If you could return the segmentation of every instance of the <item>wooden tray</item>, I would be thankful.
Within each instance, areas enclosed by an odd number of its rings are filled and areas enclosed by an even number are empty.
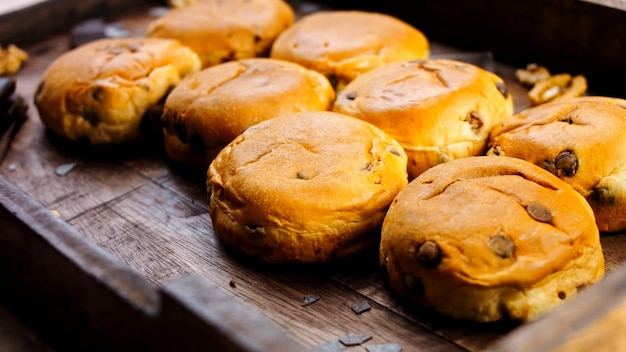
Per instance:
[[[18,93],[29,101],[29,115],[0,166],[0,260],[1,300],[51,347],[61,350],[200,350],[285,351],[311,350],[322,342],[334,340],[349,332],[371,334],[372,339],[347,351],[364,351],[364,346],[397,342],[405,351],[568,350],[573,347],[625,346],[618,333],[625,320],[626,247],[623,233],[602,236],[608,273],[605,279],[538,321],[520,326],[510,323],[481,324],[449,319],[407,303],[390,292],[378,268],[377,253],[373,251],[327,265],[279,266],[263,264],[227,250],[214,235],[207,209],[205,175],[196,175],[169,163],[160,147],[146,144],[124,149],[116,148],[81,150],[46,133],[31,102],[39,77],[51,61],[69,49],[67,32],[41,39],[25,47],[31,58],[18,75]],[[461,49],[494,52],[494,70],[505,79],[515,100],[516,112],[529,106],[524,89],[513,79],[515,65],[500,60],[500,46],[485,48],[481,45]],[[141,8],[106,16],[109,20],[124,23],[133,35],[143,35],[154,4],[142,3]],[[460,48],[434,41],[432,55],[456,54]],[[353,313],[351,304],[366,299],[372,309],[362,314]],[[299,13],[319,9],[319,3],[294,2]],[[321,299],[312,305],[303,306],[303,298],[312,293]],[[73,165],[72,171],[62,176],[54,172],[62,165]],[[621,9],[609,8],[616,18],[624,18]],[[565,2],[555,1],[545,6],[552,8]],[[524,63],[533,61],[533,55],[526,56]],[[579,1],[584,8],[592,2]]]

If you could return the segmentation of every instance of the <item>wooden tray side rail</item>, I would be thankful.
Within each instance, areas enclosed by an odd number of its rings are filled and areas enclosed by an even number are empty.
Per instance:
[[[5,46],[12,44],[24,46],[33,44],[57,34],[68,32],[74,24],[90,18],[98,18],[111,19],[130,9],[144,6],[150,2],[146,0],[83,0],[79,1],[73,0],[47,0],[19,10],[4,14],[0,13],[0,45]]]
[[[51,346],[63,350],[165,350],[190,351],[212,349],[232,351],[297,351],[305,350],[272,321],[254,308],[198,275],[190,275],[175,279],[158,288],[117,261],[107,252],[77,233],[73,228],[0,176],[0,221],[3,225],[0,235],[0,279],[3,284],[0,293],[0,299]]]

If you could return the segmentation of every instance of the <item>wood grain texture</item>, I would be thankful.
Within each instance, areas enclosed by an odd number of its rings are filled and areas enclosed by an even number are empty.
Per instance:
[[[176,280],[166,282],[163,289],[157,288],[141,276],[134,273],[103,249],[88,241],[72,227],[55,216],[46,208],[0,177],[0,220],[4,228],[0,235],[0,278],[4,285],[0,293],[0,299],[10,302],[11,308],[26,322],[39,332],[43,339],[55,349],[68,350],[111,351],[161,350],[166,346],[178,351],[201,351],[212,345],[231,351],[304,351],[304,347],[290,337],[272,321],[244,302],[197,275],[179,275]],[[6,347],[41,348],[47,347],[26,335],[27,329],[17,330],[18,324],[0,324],[0,334],[15,332],[21,333],[0,344],[0,350]]]

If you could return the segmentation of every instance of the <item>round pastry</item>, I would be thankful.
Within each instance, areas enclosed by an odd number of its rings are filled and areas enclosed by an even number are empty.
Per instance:
[[[34,101],[43,124],[56,133],[71,140],[86,140],[92,144],[115,144],[132,140],[142,135],[141,124],[146,124],[148,119],[154,118],[158,122],[165,98],[171,90],[184,76],[200,69],[200,60],[193,51],[174,40],[137,38],[125,38],[123,39],[103,39],[91,42],[65,53],[53,62],[44,73],[37,89]]]
[[[519,321],[534,320],[572,296],[587,285],[596,282],[604,276],[604,258],[592,210],[586,200],[566,183],[539,167],[520,159],[504,157],[476,156],[456,160],[431,168],[412,181],[398,195],[388,210],[381,231],[380,261],[387,272],[390,286],[400,294],[441,313],[455,318],[487,322],[508,319]]]
[[[205,170],[218,152],[248,127],[260,122],[283,114],[311,110],[329,110],[334,100],[335,94],[329,82],[323,75],[293,63],[266,58],[250,58],[220,64],[200,71],[183,80],[171,93],[166,100],[163,116],[165,149],[171,159],[194,166],[200,166]]]
[[[612,232],[626,229],[626,149],[626,100],[607,97],[591,96],[570,99],[541,105],[527,109],[504,121],[494,128],[490,137],[488,154],[520,158],[542,167],[561,178],[587,199],[595,213],[596,221],[600,231]]]
[[[398,192],[407,184],[406,156],[399,144],[380,129],[360,120],[328,111],[311,111],[283,115],[257,124],[246,130],[218,154],[208,169],[207,189],[210,193],[210,214],[216,234],[226,243],[248,254],[269,262],[297,262],[301,263],[324,262],[349,255],[378,243],[380,226],[389,205]]]
[[[227,61],[244,58],[267,56],[273,42],[279,34],[294,23],[295,13],[288,3],[283,0],[203,0],[189,5],[174,9],[149,24],[147,35],[152,37],[177,39],[197,52],[202,61],[203,67],[211,66]]]
[[[429,43],[421,31],[395,17],[386,14],[358,11],[318,11],[300,18],[293,26],[281,33],[272,46],[270,57],[296,62],[304,66],[315,70],[327,76],[338,90],[360,74],[387,63],[391,62],[426,58],[429,53]]]
[[[408,156],[408,172],[411,180],[432,166],[459,158],[484,154],[490,130],[503,119],[513,114],[513,101],[502,79],[496,75],[470,64],[452,60],[439,59],[391,63],[361,75],[345,87],[337,96],[333,110],[365,120],[384,130],[402,144]]]

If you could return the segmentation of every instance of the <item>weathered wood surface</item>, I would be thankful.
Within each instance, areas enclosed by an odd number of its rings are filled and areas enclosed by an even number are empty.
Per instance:
[[[165,294],[164,302],[201,302],[202,281],[186,286],[187,275],[198,276],[218,289],[226,291],[271,319],[299,344],[311,348],[324,341],[335,339],[348,332],[368,333],[374,337],[366,344],[400,343],[405,351],[485,350],[505,336],[514,337],[519,328],[511,323],[477,324],[449,319],[418,308],[396,297],[387,287],[378,267],[376,252],[371,252],[328,265],[306,266],[279,266],[260,263],[230,251],[214,236],[207,210],[208,203],[205,187],[205,175],[183,170],[167,161],[160,145],[145,143],[117,148],[81,149],[48,134],[39,120],[32,102],[32,96],[40,75],[50,62],[68,49],[68,36],[59,35],[26,48],[31,56],[27,64],[18,75],[18,92],[31,102],[29,119],[21,129],[7,157],[0,165],[0,175],[48,209],[55,212],[85,240],[104,250],[128,270],[156,288],[156,295]],[[626,260],[623,233],[603,237],[608,270],[612,271]],[[496,72],[507,80],[518,111],[528,106],[524,88],[515,83],[513,67],[496,63]],[[142,35],[149,18],[147,11],[139,11],[114,19],[124,23],[135,35]],[[373,308],[357,316],[350,308],[351,303],[366,298]],[[87,296],[72,292],[86,303],[110,292],[97,287]],[[302,301],[305,294],[317,294],[321,299],[314,304],[303,308]],[[455,52],[456,49],[434,43],[433,55]],[[55,175],[55,168],[75,162],[74,168],[64,176]],[[120,336],[115,328],[108,336],[130,341],[142,334]],[[46,281],[34,274],[31,291]],[[64,284],[70,290],[79,285],[69,276]],[[142,333],[153,326],[145,322],[134,327]],[[171,308],[163,307],[175,317],[184,303]],[[116,307],[124,312],[128,303],[113,300]],[[98,329],[107,331],[108,319]],[[4,213],[0,220],[4,221],[12,215]],[[567,331],[568,322],[562,322],[563,331]],[[13,280],[19,280],[19,267]],[[177,287],[178,291],[171,293],[170,287]],[[135,316],[129,320],[143,321]],[[61,304],[60,312],[67,308]],[[570,306],[576,314],[576,306]]]
[[[222,288],[196,274],[182,276],[158,287],[133,271],[108,252],[85,238],[72,227],[16,187],[0,176],[0,216],[3,226],[0,238],[0,277],[4,285],[0,296],[22,320],[32,327],[47,344],[61,350],[92,351],[113,351],[164,350],[190,351],[205,350],[208,345],[219,350],[238,351],[305,351],[303,347],[274,322],[251,306]],[[15,324],[5,325],[20,333],[24,338],[8,340],[13,346],[33,340]],[[0,350],[5,349],[4,341],[0,341]]]

